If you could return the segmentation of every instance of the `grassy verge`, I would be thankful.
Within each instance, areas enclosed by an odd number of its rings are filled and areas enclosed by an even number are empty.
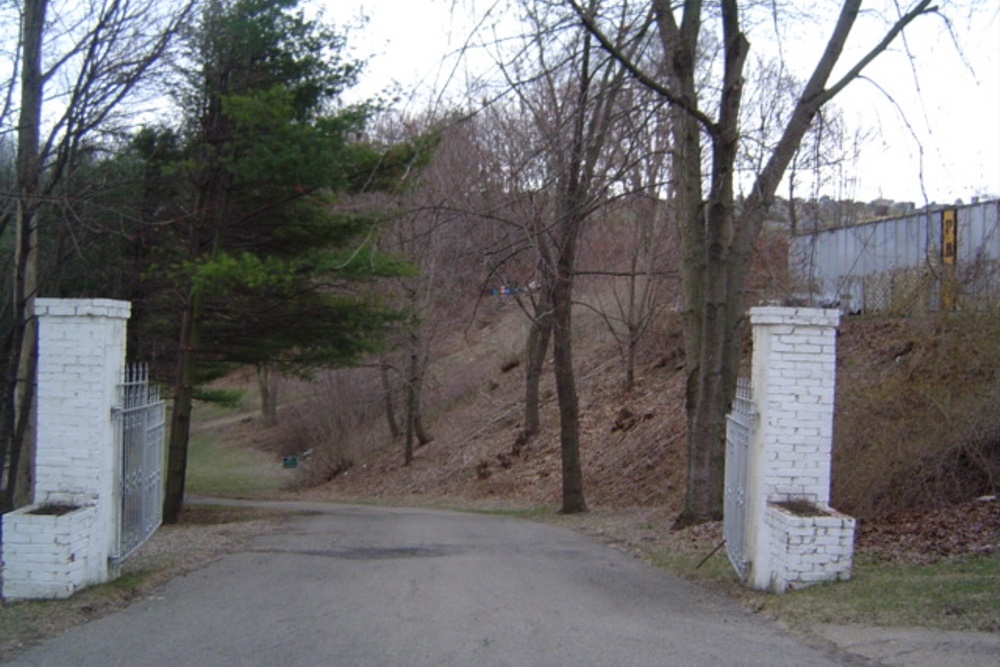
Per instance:
[[[904,565],[874,562],[862,557],[856,565],[853,580],[837,584],[820,585],[783,596],[768,596],[761,606],[791,624],[806,627],[823,623],[926,627],[950,630],[969,630],[1000,633],[1000,556],[968,556],[921,565]]]
[[[7,661],[22,650],[78,624],[84,623],[121,608],[137,597],[144,584],[150,577],[150,573],[134,573],[107,584],[90,588],[65,601],[29,601],[5,605],[0,616],[0,661]]]
[[[216,431],[207,430],[193,433],[189,445],[186,491],[193,494],[226,497],[252,498],[271,497],[295,486],[295,470],[282,470],[280,461],[260,451],[225,442]]]
[[[857,624],[888,627],[921,627],[948,630],[1000,632],[1000,556],[968,556],[946,559],[930,564],[913,565],[887,562],[860,555],[856,558],[851,581],[818,585],[781,595],[751,591],[741,586],[724,553],[717,553],[698,567],[705,554],[655,550],[646,552],[646,556],[655,564],[738,600],[746,607],[779,619],[791,627],[802,630],[821,624]]]
[[[549,519],[558,512],[558,507],[554,505],[544,505],[524,508],[500,508],[472,509],[475,513],[494,516],[502,516],[525,519]]]

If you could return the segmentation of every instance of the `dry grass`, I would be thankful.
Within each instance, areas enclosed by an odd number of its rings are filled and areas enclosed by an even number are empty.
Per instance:
[[[833,478],[833,506],[866,519],[916,507],[949,505],[997,491],[1000,471],[1000,316],[974,313],[917,320],[845,318],[840,331]],[[371,448],[349,472],[314,490],[316,495],[393,498],[460,498],[499,505],[559,505],[559,469],[558,422],[550,367],[547,363],[542,386],[542,432],[518,456],[511,452],[522,422],[523,371],[506,363],[525,340],[524,317],[510,308],[498,311],[499,320],[442,342],[427,389],[425,412],[434,442],[417,450],[416,460],[409,468],[402,465],[401,443],[392,443],[383,432],[366,442]],[[683,491],[684,466],[683,357],[679,317],[664,312],[641,353],[636,386],[631,393],[621,390],[622,366],[613,342],[597,315],[584,310],[578,314],[577,375],[581,408],[581,450],[588,503],[594,507],[665,507],[676,511]]]
[[[349,469],[384,442],[387,433],[377,369],[359,368],[325,373],[314,381],[313,391],[282,411],[277,426],[271,429],[270,449],[282,456],[309,454],[308,458],[302,460],[304,484],[320,484]]]
[[[402,444],[389,442],[352,469],[309,493],[318,497],[420,498],[424,502],[446,502],[450,496],[494,507],[557,505],[560,497],[560,463],[557,413],[549,361],[542,384],[542,433],[517,455],[511,453],[522,424],[523,368],[506,364],[524,344],[526,325],[523,315],[510,306],[499,312],[500,318],[471,332],[463,332],[448,341],[435,364],[425,406],[434,442],[417,450],[413,465],[402,466]],[[588,500],[592,506],[676,506],[681,494],[683,449],[680,434],[683,426],[681,373],[677,368],[679,337],[673,329],[641,352],[638,386],[629,394],[621,390],[622,370],[619,356],[604,323],[593,313],[582,309],[577,314],[577,374],[582,414],[581,445]],[[677,319],[666,315],[659,327],[672,327]]]
[[[382,390],[376,368],[342,370],[322,377],[282,412],[277,429],[242,434],[278,455],[314,451],[302,472],[315,497],[420,498],[434,503],[456,498],[497,507],[558,506],[560,470],[558,422],[550,360],[546,365],[542,383],[542,432],[521,453],[513,453],[522,422],[523,364],[518,364],[527,334],[527,319],[514,303],[491,300],[480,308],[473,322],[434,339],[424,396],[425,424],[434,441],[417,449],[413,465],[402,466],[402,441],[390,438],[383,411]],[[975,312],[919,318],[844,318],[839,334],[832,505],[859,518],[881,517],[907,509],[946,506],[997,491],[1000,477],[1000,314]],[[576,311],[576,366],[581,409],[581,451],[588,505],[597,508],[663,507],[667,512],[678,511],[684,484],[683,346],[679,315],[664,310],[647,335],[639,355],[636,387],[629,393],[621,389],[623,370],[617,348],[602,319],[588,308]]]
[[[880,516],[907,509],[946,506],[982,495],[996,493],[1000,484],[1000,313],[980,312],[911,319],[868,319],[843,323],[839,353],[833,491],[834,504],[841,510],[859,517]]]

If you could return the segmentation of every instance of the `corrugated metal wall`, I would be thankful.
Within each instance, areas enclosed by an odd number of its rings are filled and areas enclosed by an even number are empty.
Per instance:
[[[790,270],[804,285],[812,305],[838,305],[846,311],[852,312],[940,310],[942,306],[942,290],[954,289],[957,307],[972,307],[1000,303],[1000,199],[976,204],[949,208],[957,215],[957,254],[953,270],[942,263],[941,238],[943,209],[938,208],[897,218],[797,235],[792,238],[789,251]]]

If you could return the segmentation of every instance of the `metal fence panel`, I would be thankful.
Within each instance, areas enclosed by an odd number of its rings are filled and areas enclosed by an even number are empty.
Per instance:
[[[749,378],[739,378],[737,386],[737,391],[731,411],[727,417],[725,475],[724,519],[723,524],[724,536],[728,558],[742,580],[745,578],[749,567],[746,544],[747,483],[748,471],[749,444],[755,417],[753,406]]]
[[[828,306],[838,302],[843,309],[851,311],[898,311],[902,314],[941,308],[941,289],[944,272],[941,266],[941,218],[943,207],[896,218],[800,234],[791,239],[789,258],[790,270],[807,285],[812,305]],[[959,298],[966,306],[979,307],[996,304],[1000,299],[1000,201],[995,200],[957,207],[957,273],[955,277]]]
[[[119,525],[119,545],[114,560],[120,562],[130,555],[149,538],[162,522],[163,474],[163,444],[165,429],[165,401],[160,399],[158,387],[148,385],[148,367],[144,364],[132,364],[126,370],[126,375],[119,391],[119,406],[112,410],[118,425],[117,433],[121,455],[121,513]]]

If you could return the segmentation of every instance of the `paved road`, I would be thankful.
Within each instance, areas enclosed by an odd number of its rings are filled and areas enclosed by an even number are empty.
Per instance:
[[[767,622],[674,577],[564,528],[506,518],[431,511],[326,505],[323,513],[295,518],[283,532],[257,537],[249,551],[229,556],[171,582],[156,595],[121,612],[77,628],[19,656],[12,664],[21,667],[234,667],[294,667],[685,666],[824,666],[858,664],[828,650],[811,648]]]

